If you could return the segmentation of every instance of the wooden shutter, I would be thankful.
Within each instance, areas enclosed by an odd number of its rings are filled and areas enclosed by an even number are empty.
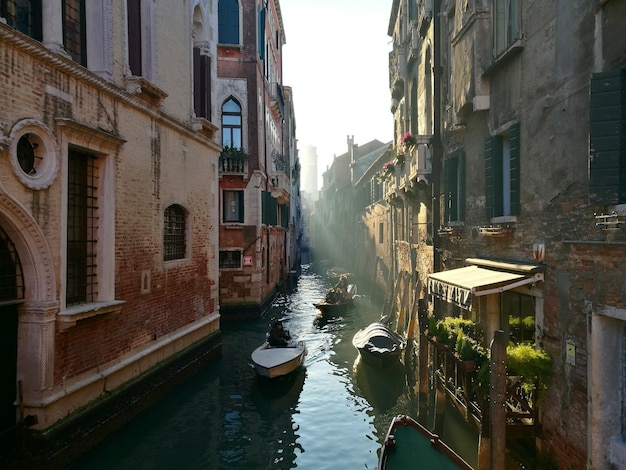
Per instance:
[[[521,189],[520,182],[520,128],[519,123],[511,127],[509,132],[510,154],[510,205],[511,215],[519,215],[521,211],[520,196]]]
[[[591,203],[606,205],[620,204],[626,202],[626,70],[619,69],[593,74],[590,87],[590,131],[589,198]]]
[[[458,220],[462,222],[465,218],[466,192],[465,189],[466,185],[465,181],[466,173],[465,171],[466,167],[466,156],[465,151],[461,150],[459,155],[458,166]]]
[[[193,64],[194,86],[194,110],[197,117],[201,117],[211,120],[211,104],[210,97],[211,93],[210,82],[210,70],[211,64],[210,57],[202,54],[199,48],[193,48]]]
[[[454,220],[455,222],[457,219],[457,213],[458,209],[457,205],[458,197],[457,186],[458,164],[458,158],[452,157],[444,161],[445,187],[445,192],[444,223]]]
[[[486,216],[489,220],[493,216],[494,198],[493,193],[494,195],[494,171],[493,166],[494,138],[488,138],[485,142],[485,202]]]
[[[128,41],[128,54],[129,66],[132,76],[142,76],[142,52],[141,29],[141,0],[127,0]]]

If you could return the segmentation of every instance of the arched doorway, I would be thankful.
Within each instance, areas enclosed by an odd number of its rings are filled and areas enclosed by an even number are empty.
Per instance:
[[[18,254],[13,243],[4,230],[0,226],[0,437],[12,430],[16,424],[16,412],[15,405],[17,390],[16,384],[17,364],[17,342],[18,314],[17,305],[24,300],[24,279]]]

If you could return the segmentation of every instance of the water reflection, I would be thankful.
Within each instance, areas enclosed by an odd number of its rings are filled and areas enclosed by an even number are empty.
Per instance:
[[[159,470],[176,468],[195,469],[339,469],[373,469],[377,467],[378,450],[393,416],[397,414],[414,414],[416,408],[410,397],[402,364],[387,370],[376,370],[361,362],[352,342],[354,333],[380,317],[381,306],[367,297],[357,298],[354,308],[335,315],[320,315],[312,304],[323,298],[332,284],[322,273],[318,274],[305,267],[294,291],[285,296],[281,295],[261,319],[253,321],[222,324],[222,356],[178,387],[145,412],[91,451],[71,467],[77,469],[100,469],[123,468]],[[250,354],[264,339],[269,325],[280,318],[293,336],[305,341],[308,351],[303,368],[291,375],[271,380],[257,375],[251,363]]]

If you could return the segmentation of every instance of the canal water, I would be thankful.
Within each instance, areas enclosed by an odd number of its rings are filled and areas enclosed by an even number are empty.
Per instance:
[[[246,469],[376,469],[378,460],[378,452],[392,418],[398,414],[415,415],[416,406],[412,402],[403,365],[381,371],[359,361],[358,351],[352,346],[351,340],[355,332],[380,318],[382,306],[361,290],[353,308],[339,315],[322,316],[312,303],[322,300],[332,284],[323,273],[317,273],[306,264],[295,288],[287,295],[280,295],[261,319],[222,324],[222,354],[122,428],[70,465],[72,469]],[[258,376],[251,364],[250,354],[264,339],[270,323],[280,318],[293,337],[306,341],[308,351],[304,368],[288,376],[271,380]],[[472,465],[476,464],[477,440],[460,420],[453,421],[447,418],[442,438]]]

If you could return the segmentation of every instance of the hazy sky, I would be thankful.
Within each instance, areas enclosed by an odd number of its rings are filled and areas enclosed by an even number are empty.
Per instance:
[[[319,174],[332,162],[333,156],[347,152],[347,135],[353,135],[356,144],[364,144],[375,139],[385,143],[393,139],[393,119],[390,111],[391,99],[389,90],[388,55],[391,49],[391,38],[387,34],[392,0],[280,0],[280,4],[286,37],[286,44],[283,49],[283,85],[292,86],[296,119],[296,135],[299,141],[299,147],[310,145],[317,147]]]

